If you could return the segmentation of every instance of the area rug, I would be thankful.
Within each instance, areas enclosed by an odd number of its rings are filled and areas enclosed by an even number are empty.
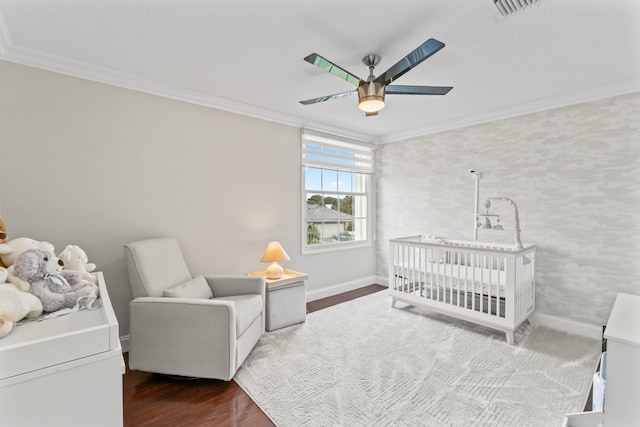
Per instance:
[[[236,374],[235,380],[278,427],[325,426],[484,426],[561,426],[565,413],[582,412],[599,356],[600,343],[596,340],[570,335],[525,323],[516,332],[514,345],[507,344],[503,333],[397,302],[396,308],[390,308],[390,296],[384,291],[311,313],[304,323],[265,334]]]

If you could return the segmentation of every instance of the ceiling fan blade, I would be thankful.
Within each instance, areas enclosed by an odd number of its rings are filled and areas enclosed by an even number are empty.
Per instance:
[[[394,85],[390,85],[385,88],[385,93],[388,94],[420,95],[445,95],[454,87],[430,86],[416,86]]]
[[[325,71],[338,77],[343,80],[347,81],[355,86],[359,86],[364,81],[358,77],[338,66],[329,61],[316,53],[313,53],[304,58],[304,60],[316,66]]]
[[[445,44],[435,39],[429,39],[375,79],[376,82],[387,85],[396,80],[407,72],[438,51],[443,48]]]
[[[357,89],[352,91],[344,92],[336,94],[324,96],[316,98],[300,101],[299,102],[304,105],[308,105],[322,102],[326,101],[340,98],[348,96],[350,96],[357,93]]]

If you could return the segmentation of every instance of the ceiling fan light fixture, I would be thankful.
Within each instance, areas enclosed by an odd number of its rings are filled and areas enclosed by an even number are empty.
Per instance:
[[[375,82],[367,82],[360,85],[358,88],[359,101],[358,108],[363,111],[369,113],[378,112],[385,106],[384,97],[385,93],[384,88],[385,88],[384,84]]]

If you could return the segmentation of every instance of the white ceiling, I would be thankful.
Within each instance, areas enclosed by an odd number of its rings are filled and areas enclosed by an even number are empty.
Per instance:
[[[491,0],[324,0],[320,1],[288,0],[181,0],[0,0],[0,58],[10,61],[287,124],[323,130],[374,142],[387,142],[456,127],[640,90],[640,2],[636,0],[543,0],[506,18],[501,15]],[[376,74],[384,71],[430,37],[444,42],[447,46],[399,79],[397,84],[454,86],[447,96],[387,95],[387,106],[376,117],[366,117],[358,110],[356,96],[305,106],[297,101],[354,89],[350,85],[302,60],[313,51],[364,79],[368,72],[360,59],[371,52],[383,57]]]

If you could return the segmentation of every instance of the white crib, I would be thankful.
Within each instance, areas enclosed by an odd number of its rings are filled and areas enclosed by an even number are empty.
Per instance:
[[[505,332],[508,344],[514,344],[514,331],[525,321],[535,308],[535,245],[527,245],[517,250],[513,246],[473,241],[449,240],[419,236],[390,239],[389,268],[389,291],[392,298],[392,307],[398,301],[421,307]]]

